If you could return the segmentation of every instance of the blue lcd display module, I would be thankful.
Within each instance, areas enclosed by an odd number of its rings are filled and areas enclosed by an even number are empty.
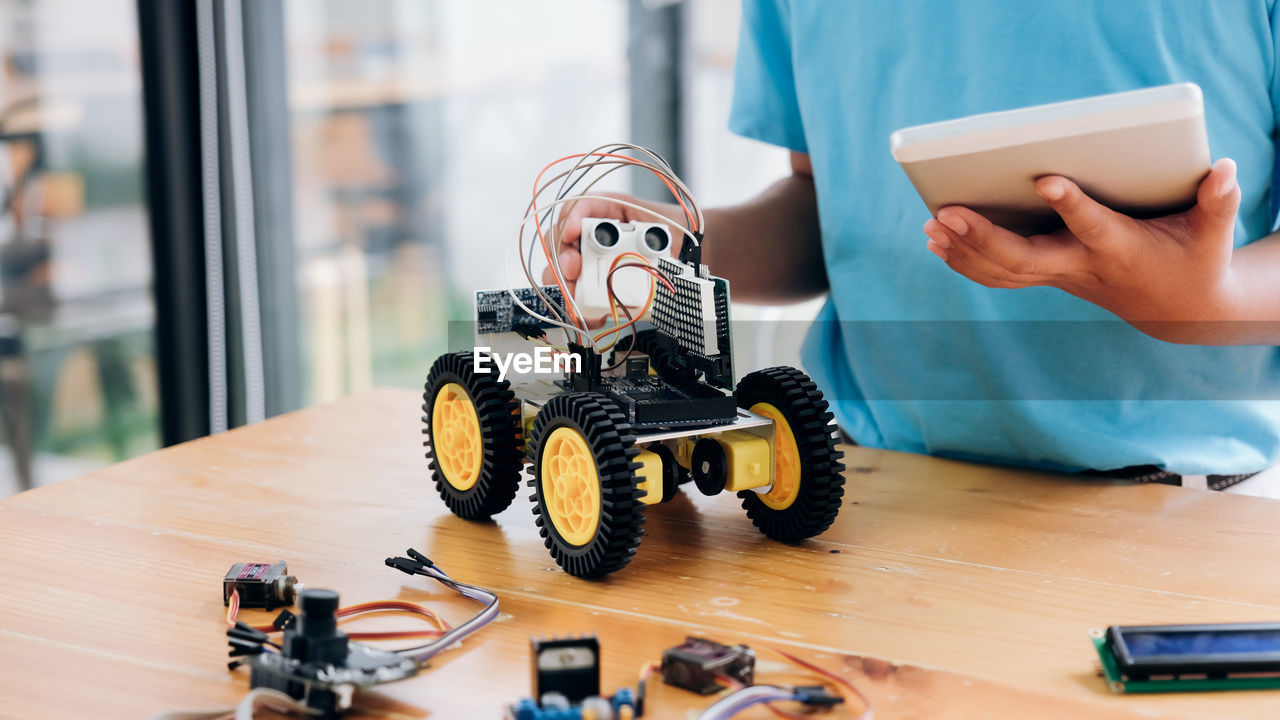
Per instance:
[[[1174,631],[1156,632],[1128,632],[1123,634],[1124,642],[1131,657],[1169,656],[1273,653],[1280,654],[1280,629],[1268,631],[1246,630],[1226,630],[1195,632]]]
[[[1109,687],[1116,693],[1134,693],[1280,688],[1280,624],[1272,623],[1239,624],[1140,626],[1114,626],[1090,632]]]

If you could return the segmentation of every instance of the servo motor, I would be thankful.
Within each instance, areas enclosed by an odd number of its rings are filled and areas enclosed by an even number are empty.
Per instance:
[[[723,689],[717,679],[722,676],[729,678],[744,686],[754,684],[755,653],[749,647],[740,644],[732,647],[710,640],[689,636],[682,645],[664,651],[661,666],[662,677],[665,683],[705,695],[714,693]]]
[[[229,605],[233,592],[238,592],[240,608],[259,608],[270,610],[279,607],[292,605],[301,586],[295,576],[288,574],[287,564],[283,561],[272,563],[237,563],[232,566],[224,578],[224,605]]]

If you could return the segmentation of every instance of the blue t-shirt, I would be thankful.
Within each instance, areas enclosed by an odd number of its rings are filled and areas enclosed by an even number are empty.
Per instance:
[[[974,114],[1185,81],[1202,87],[1212,155],[1236,159],[1244,199],[1236,227],[1237,246],[1271,233],[1277,217],[1272,197],[1280,81],[1275,0],[1080,0],[1073,2],[1027,2],[1023,0],[839,0],[745,0],[730,128],[740,134],[811,155],[831,294],[805,345],[804,362],[828,395],[840,424],[863,446],[1069,470],[1154,464],[1184,474],[1249,472],[1265,468],[1280,456],[1280,347],[1187,347],[1153,340],[1097,306],[1053,288],[988,289],[957,275],[928,251],[921,227],[930,215],[890,153],[888,138],[898,128]]]

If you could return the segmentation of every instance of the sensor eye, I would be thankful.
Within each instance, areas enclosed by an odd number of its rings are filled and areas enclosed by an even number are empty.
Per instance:
[[[656,252],[663,252],[670,246],[670,238],[667,232],[659,227],[651,227],[644,233],[644,242],[649,249]]]
[[[614,246],[619,242],[620,234],[618,227],[612,223],[608,222],[602,222],[597,224],[593,232],[593,236],[596,243],[603,248],[610,248]]]

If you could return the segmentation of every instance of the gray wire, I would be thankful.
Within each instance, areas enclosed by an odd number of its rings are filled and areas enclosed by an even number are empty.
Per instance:
[[[420,647],[401,650],[398,654],[404,655],[419,663],[424,663],[438,653],[451,647],[472,634],[491,621],[498,615],[499,603],[497,595],[486,589],[456,581],[434,566],[418,570],[417,574],[433,578],[468,598],[485,603],[485,608],[464,623],[452,629],[436,640]]]
[[[725,720],[753,705],[767,702],[795,700],[795,692],[776,687],[763,685],[747,687],[735,692],[709,707],[698,716],[698,720]]]
[[[622,143],[615,143],[610,145],[602,145],[580,157],[562,183],[560,192],[556,199],[563,199],[572,187],[587,176],[589,168],[597,166],[596,162],[588,164],[570,185],[571,176],[580,169],[588,158],[598,157],[597,153],[605,152],[612,154],[626,146]],[[573,203],[555,210],[554,217],[549,226],[552,233],[555,252],[552,253],[553,272],[559,277],[563,278],[563,270],[560,266],[559,255],[559,236],[557,232],[563,212],[567,209],[571,212],[576,203]],[[581,318],[582,314],[575,297],[566,301],[571,305],[576,316]],[[619,159],[602,158],[620,166],[628,163]],[[596,178],[581,194],[585,194],[601,178]],[[615,171],[618,167],[612,167],[600,176],[602,178]],[[544,187],[548,187],[556,179],[552,178]],[[547,208],[548,216],[554,208]]]
[[[237,255],[237,284],[240,307],[242,360],[244,366],[246,423],[253,424],[265,420],[265,405],[263,359],[258,277],[256,258],[257,247],[247,111],[247,100],[241,0],[223,0],[226,103]]]
[[[215,21],[213,0],[196,0],[198,79],[200,101],[201,177],[204,220],[204,234],[207,336],[209,373],[210,433],[215,434],[228,430],[227,385],[225,334],[226,323],[222,253],[221,200],[219,168],[217,66]]]
[[[569,191],[587,176],[590,168],[607,165],[615,165],[592,181],[580,197],[572,200],[573,204],[584,198],[587,191],[606,176],[623,166],[633,166],[638,163],[670,181],[694,208],[696,218],[701,218],[701,211],[686,187],[660,155],[644,147],[628,143],[614,143],[599,146],[582,155],[571,169],[551,178],[536,190],[519,232],[517,244],[523,271],[533,290],[556,315],[559,321],[565,317],[555,310],[555,303],[544,293],[532,274],[533,252],[534,246],[531,242],[527,258],[524,252],[523,241],[524,226],[537,202],[537,198],[559,179],[564,178],[555,201],[546,207],[538,221],[539,227],[546,225],[545,234],[551,234],[556,245],[556,252],[552,253],[551,268],[558,281],[563,282],[564,274],[559,262],[559,242],[558,229],[562,215],[561,210],[554,213],[556,219],[549,222],[555,208],[564,201]],[[635,157],[632,162],[614,158],[604,158],[588,163],[588,159],[599,158],[602,153],[614,153],[622,149],[630,149],[644,153],[657,162],[657,166]],[[582,315],[574,297],[567,297],[565,301],[565,316],[572,309],[577,318]],[[615,199],[619,203],[652,214],[670,224],[670,220],[639,206]],[[698,239],[681,225],[671,222],[696,243]]]
[[[518,244],[521,248],[520,253],[524,260],[522,267],[526,277],[534,291],[562,321],[568,313],[568,307],[572,307],[575,313],[581,314],[575,300],[571,298],[566,299],[563,314],[556,312],[556,304],[542,291],[541,283],[536,282],[532,274],[535,244],[532,236],[527,255],[523,249],[525,225],[522,223],[518,237]],[[557,222],[551,223],[547,231],[552,235],[555,250],[552,254],[553,272],[563,279],[563,272],[559,266],[559,253],[558,220],[559,216],[557,212]],[[605,176],[625,166],[632,166],[632,164],[621,160],[605,159],[588,164],[582,167],[589,168],[602,165],[611,165],[615,166],[604,172],[586,188],[588,189]],[[539,194],[558,179],[566,178],[577,170],[578,166],[550,178],[539,190]],[[582,174],[566,189],[562,189],[556,199],[563,200],[567,194],[586,174]],[[557,211],[556,205],[547,208],[539,222],[540,227],[553,212]],[[532,201],[526,213],[532,209]]]
[[[555,199],[563,199],[586,175],[585,171],[576,178],[571,177],[591,154],[584,154],[570,170],[566,172],[549,179],[535,194],[535,198],[531,202],[531,206],[536,203],[536,198],[557,179],[564,177],[560,192]],[[552,254],[553,273],[563,279],[563,271],[560,267],[559,260],[559,244],[560,240],[557,230],[559,224],[558,220],[561,215],[555,208],[547,208],[539,222],[540,226],[554,215],[557,220],[547,224],[553,236],[554,250]],[[565,300],[566,314],[568,307],[572,306],[575,313],[581,316],[575,299],[570,298]],[[527,266],[531,274],[533,252],[532,243],[529,250]],[[623,161],[611,160],[610,162],[623,164]],[[587,167],[592,167],[599,163],[593,162]],[[521,226],[521,237],[525,228]],[[614,171],[611,169],[604,174]],[[542,295],[540,288],[537,292]],[[615,145],[610,148],[620,146]]]
[[[507,292],[515,304],[531,316],[550,324],[572,330],[585,338],[584,344],[589,341],[590,334],[588,330],[551,319],[529,308],[517,295],[508,275],[507,280],[508,285]],[[613,202],[643,213],[649,214],[660,220],[670,221],[654,211],[634,203],[609,197],[594,195],[579,195],[568,198],[563,198],[552,202],[547,206],[556,206],[569,202],[575,202],[581,199],[595,199]],[[675,223],[670,223],[678,230],[686,234],[691,234],[689,230],[682,225]],[[530,214],[521,221],[521,226],[528,223],[530,219],[537,219]],[[516,247],[518,261],[523,251],[523,247]],[[504,274],[507,268],[507,263],[503,262]]]

